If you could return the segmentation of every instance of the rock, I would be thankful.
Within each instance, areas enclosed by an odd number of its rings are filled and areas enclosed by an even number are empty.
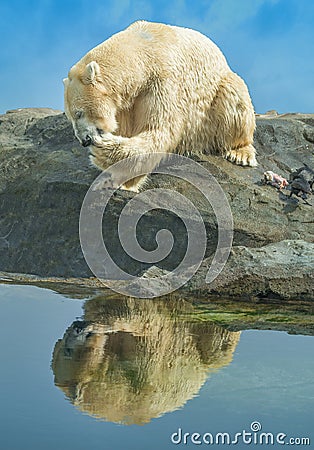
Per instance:
[[[295,299],[301,297],[309,300],[313,299],[313,280],[314,244],[300,240],[285,240],[258,248],[250,248],[242,246],[237,246],[233,248],[230,258],[225,268],[222,276],[216,278],[211,284],[207,285],[205,279],[206,273],[211,261],[207,260],[194,278],[184,288],[192,291],[197,288],[201,291],[216,295],[243,296],[244,292],[243,286],[245,286],[245,293],[248,297],[252,296]]]
[[[217,246],[217,221],[211,208],[200,193],[185,182],[163,175],[152,175],[149,187],[159,187],[177,190],[192,201],[200,212],[205,224],[207,235],[206,258],[200,270],[184,289],[205,294],[244,296],[273,296],[285,299],[314,299],[313,284],[314,248],[313,208],[300,200],[287,198],[288,191],[281,192],[260,182],[264,171],[271,170],[285,177],[305,163],[313,167],[313,152],[314,114],[275,114],[272,110],[271,114],[257,117],[255,140],[259,164],[257,168],[238,167],[216,156],[208,156],[202,165],[212,173],[225,191],[233,214],[234,226],[234,238],[232,254],[222,274],[208,286],[202,278]],[[90,166],[86,150],[79,145],[64,114],[48,109],[20,109],[0,116],[0,271],[33,274],[45,277],[78,277],[87,279],[93,275],[86,263],[80,247],[78,227],[81,206],[86,193],[99,171]],[[153,200],[148,202],[152,210],[140,220],[138,238],[140,245],[150,251],[156,248],[156,233],[163,228],[169,229],[175,237],[173,250],[158,266],[161,271],[172,271],[184,257],[188,240],[182,218],[190,218],[183,203],[176,202],[180,212],[180,217],[166,210],[158,209]],[[135,194],[119,191],[110,202],[104,217],[104,239],[110,253],[119,266],[133,275],[143,274],[156,264],[135,261],[124,252],[117,235],[117,224],[122,209]],[[309,203],[314,203],[310,195]]]
[[[310,126],[306,126],[304,127],[304,131],[303,133],[304,137],[308,142],[313,143],[314,143],[314,127]]]

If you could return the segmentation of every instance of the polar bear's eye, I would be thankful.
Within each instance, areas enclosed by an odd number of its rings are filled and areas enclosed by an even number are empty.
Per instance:
[[[76,111],[75,114],[75,118],[78,119],[82,117],[83,113],[83,112],[79,110],[80,111]]]
[[[97,133],[101,136],[102,134],[103,136],[104,132],[102,129],[98,128],[96,128]]]

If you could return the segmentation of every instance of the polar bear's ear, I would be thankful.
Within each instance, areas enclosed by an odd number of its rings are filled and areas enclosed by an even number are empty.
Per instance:
[[[82,80],[84,84],[94,84],[99,81],[101,81],[101,72],[100,67],[96,61],[93,61],[88,64],[87,64],[83,75]]]

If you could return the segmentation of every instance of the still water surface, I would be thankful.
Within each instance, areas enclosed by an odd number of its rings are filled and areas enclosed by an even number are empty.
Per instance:
[[[87,300],[72,299],[45,289],[27,286],[0,285],[1,342],[0,353],[1,368],[0,377],[0,450],[84,450],[130,450],[187,448],[261,447],[282,448],[282,445],[217,445],[193,444],[188,436],[184,445],[183,433],[199,433],[201,440],[205,433],[229,433],[231,437],[243,430],[251,433],[250,424],[258,421],[264,432],[287,434],[287,438],[310,437],[314,446],[314,337],[271,331],[254,331],[230,332],[210,322],[197,322],[189,319],[188,311],[182,316],[183,303],[124,299],[118,300],[96,296]]]

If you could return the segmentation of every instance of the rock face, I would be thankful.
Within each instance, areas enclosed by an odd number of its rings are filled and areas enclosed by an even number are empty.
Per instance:
[[[207,247],[203,266],[184,289],[203,294],[273,297],[314,300],[314,244],[313,207],[299,199],[288,199],[288,191],[280,192],[272,186],[265,186],[261,182],[264,171],[271,170],[287,178],[291,172],[306,163],[313,168],[314,134],[314,115],[296,114],[268,115],[258,117],[255,139],[259,164],[257,168],[238,167],[216,156],[210,156],[201,164],[212,173],[223,188],[231,207],[234,223],[234,239],[232,253],[222,274],[208,286],[203,279],[217,244],[217,226],[214,213],[202,196],[183,182],[163,175],[153,175],[149,186],[176,189],[190,199],[201,213],[207,231]],[[86,263],[80,247],[78,226],[80,210],[85,194],[99,172],[90,166],[86,151],[74,137],[71,126],[62,113],[48,109],[24,109],[9,112],[0,118],[0,271],[34,274],[41,276],[74,277],[86,278],[93,276]],[[175,239],[173,250],[158,266],[159,270],[170,271],[179,264],[185,254],[187,243],[186,231],[181,219],[186,213],[183,205],[181,218],[165,210],[154,209],[145,215],[139,223],[138,242],[149,251],[156,247],[156,233],[163,227],[173,232]],[[135,194],[119,191],[110,202],[104,218],[104,240],[116,263],[134,276],[147,271],[153,264],[134,261],[122,249],[117,233],[117,224],[121,210]],[[314,199],[311,195],[307,201],[314,204]],[[152,200],[151,208],[157,207]]]

